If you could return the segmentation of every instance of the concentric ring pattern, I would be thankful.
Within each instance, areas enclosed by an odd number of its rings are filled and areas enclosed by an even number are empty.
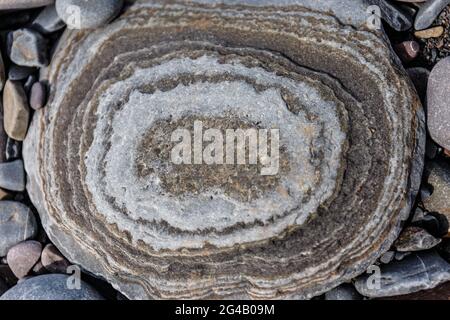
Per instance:
[[[382,36],[366,29],[345,24],[328,11],[322,12],[299,5],[275,7],[268,5],[191,3],[175,1],[136,1],[110,26],[92,31],[66,31],[46,75],[51,89],[48,106],[35,114],[24,148],[29,192],[50,237],[65,255],[88,271],[105,278],[130,298],[310,298],[363,272],[394,240],[413,200],[422,166],[423,146],[423,116],[420,104]],[[275,175],[260,175],[261,167],[248,165],[175,164],[170,161],[171,133],[178,128],[192,129],[200,120],[204,129],[279,129],[279,161]]]

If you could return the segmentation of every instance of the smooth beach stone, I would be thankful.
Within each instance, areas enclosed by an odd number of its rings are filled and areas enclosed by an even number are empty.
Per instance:
[[[83,281],[81,281],[80,289],[72,288],[68,285],[71,281],[69,275],[53,274],[32,277],[11,288],[0,297],[0,300],[104,300],[104,298],[91,286]]]
[[[41,262],[44,268],[50,272],[55,273],[66,273],[67,269],[70,265],[66,258],[62,256],[58,249],[52,244],[47,244],[42,252]]]
[[[118,15],[123,5],[123,0],[98,0],[94,1],[78,0],[56,0],[56,10],[61,19],[65,22],[70,29],[81,29],[98,28],[108,23]]]
[[[28,275],[28,273],[32,270],[33,266],[37,263],[40,257],[42,249],[42,245],[37,241],[33,241],[31,240],[22,242],[14,246],[8,251],[7,256],[7,260],[8,264],[12,271],[18,279],[21,279]]]
[[[37,68],[20,66],[14,64],[10,66],[8,73],[8,79],[14,81],[20,81],[26,79],[38,69],[35,69]]]
[[[433,140],[438,144],[446,149],[450,149],[450,106],[448,102],[450,101],[450,57],[443,59],[435,65],[430,74],[428,82],[427,95],[427,109],[428,119],[427,123],[430,134]]]
[[[26,9],[44,6],[54,3],[54,0],[0,0],[0,10],[24,9]]]
[[[35,236],[37,231],[37,225],[35,217],[29,208],[21,203],[10,201],[0,201],[0,257],[4,257],[10,248],[19,243]]]
[[[126,7],[124,13],[111,23],[98,30],[66,30],[47,70],[42,76],[49,88],[47,106],[35,113],[22,151],[28,176],[27,191],[41,218],[42,224],[51,241],[68,260],[103,278],[130,299],[223,299],[236,298],[259,299],[304,299],[320,295],[362,273],[393,244],[410,212],[420,185],[425,148],[424,113],[418,96],[381,30],[372,30],[367,27],[366,2],[357,0],[242,0],[198,1],[192,2],[140,1]],[[256,155],[256,164],[236,164],[233,150],[221,154],[219,141],[227,130],[259,131],[261,143],[270,134],[271,153]],[[182,127],[183,141],[194,140],[182,164],[173,155],[180,145],[172,140]],[[215,133],[217,150],[207,153],[210,143],[199,144],[199,136]],[[232,159],[224,165],[225,153]]]
[[[358,293],[352,284],[343,284],[329,291],[325,294],[325,300],[362,300],[362,296]]]
[[[23,28],[12,32],[10,37],[12,42],[10,50],[10,58],[16,65],[31,67],[44,67],[48,64],[47,41],[41,34],[36,31],[27,28]]]
[[[383,0],[367,0],[367,5],[376,5],[380,8],[381,12],[381,18],[387,22],[394,30],[399,31],[405,31],[411,28],[413,24],[414,15],[407,7],[403,7],[398,4]]]
[[[364,275],[356,279],[355,286],[359,293],[364,296],[373,298],[397,296],[434,288],[435,287],[447,281],[450,281],[450,264],[443,259],[434,251],[410,254],[400,261],[393,262],[389,264],[381,266],[379,285],[375,282],[371,282],[368,275]]]
[[[11,162],[6,162],[0,163],[0,187],[11,191],[15,191],[20,192],[25,190],[25,174],[23,161],[19,159]]]
[[[401,234],[394,244],[397,251],[402,252],[419,251],[431,249],[440,243],[441,239],[436,238],[430,234],[425,230],[421,228],[415,227],[407,227]]]
[[[65,24],[58,15],[55,5],[49,5],[42,10],[32,23],[32,27],[36,29],[43,34],[47,34],[55,32],[65,27]]]
[[[28,99],[21,83],[19,82],[7,80],[3,93],[3,115],[4,129],[9,137],[19,141],[23,141],[28,130],[28,125],[30,116],[30,112],[28,104]]]
[[[31,108],[35,110],[39,110],[40,109],[45,105],[46,95],[46,89],[44,85],[40,82],[35,82],[31,87],[29,103]]]
[[[420,8],[415,18],[414,25],[415,30],[422,30],[427,28],[431,26],[436,19],[445,7],[450,4],[450,0],[429,0],[423,4]]]

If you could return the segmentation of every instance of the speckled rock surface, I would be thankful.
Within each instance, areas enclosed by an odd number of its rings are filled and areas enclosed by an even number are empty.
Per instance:
[[[42,275],[28,279],[18,284],[0,296],[0,300],[103,300],[103,297],[92,287],[85,282],[81,282],[81,289],[69,289],[67,282],[70,281],[69,276],[57,274],[50,274],[48,275]]]
[[[427,123],[430,134],[434,141],[446,149],[450,149],[450,106],[448,102],[450,99],[450,92],[449,88],[450,84],[450,57],[447,57],[435,65],[429,77],[427,92]]]
[[[437,161],[435,162],[429,162],[426,167],[425,171],[425,175],[427,183],[431,185],[433,190],[432,194],[430,196],[423,200],[425,208],[430,211],[434,211],[445,215],[450,222],[450,165],[445,161]]]
[[[37,223],[30,209],[21,203],[10,201],[0,201],[0,233],[3,237],[0,237],[0,257],[4,257],[10,248],[18,243],[31,238],[36,235],[37,229]]]
[[[109,26],[95,31],[66,31],[46,75],[50,89],[47,106],[36,112],[24,148],[24,157],[29,178],[27,189],[51,240],[69,260],[106,279],[129,298],[308,298],[322,293],[360,274],[391,246],[408,214],[419,185],[424,153],[424,116],[419,100],[384,37],[366,28],[364,15],[367,6],[361,1],[230,1],[216,5],[218,1],[180,2],[139,1]],[[179,127],[191,128],[196,120],[202,120],[205,128],[232,129],[251,127],[280,129],[279,173],[263,177],[255,167],[175,165],[169,159],[171,131]]]

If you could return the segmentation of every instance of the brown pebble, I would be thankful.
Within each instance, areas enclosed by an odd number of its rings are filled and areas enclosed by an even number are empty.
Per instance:
[[[7,260],[8,264],[15,276],[19,279],[24,278],[32,269],[39,259],[42,250],[42,246],[39,242],[31,240],[22,242],[12,247],[8,252],[7,256]]]
[[[420,45],[415,41],[405,41],[401,43],[400,43],[395,46],[395,50],[397,54],[398,54],[402,61],[407,62],[409,62],[413,60],[418,56],[420,49]]]
[[[41,261],[43,265],[49,272],[54,273],[66,273],[67,269],[70,264],[68,261],[53,244],[47,244],[42,252]]]
[[[423,39],[436,38],[441,36],[444,32],[444,28],[442,26],[439,26],[435,27],[423,30],[417,31],[414,33],[415,37]]]
[[[4,128],[8,136],[18,141],[24,141],[28,128],[30,113],[26,94],[20,82],[17,82],[8,80],[5,85],[3,94]]]
[[[30,105],[34,110],[38,110],[42,108],[45,105],[46,101],[46,90],[44,85],[40,82],[36,82],[32,85],[30,95]]]

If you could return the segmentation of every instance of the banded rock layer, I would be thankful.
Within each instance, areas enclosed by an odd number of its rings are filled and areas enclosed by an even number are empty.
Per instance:
[[[35,114],[24,148],[29,193],[52,240],[71,261],[104,278],[130,298],[310,298],[362,273],[397,238],[401,221],[407,217],[420,180],[423,152],[423,113],[418,99],[381,33],[368,30],[361,19],[365,8],[363,1],[316,1],[302,0],[277,2],[248,0],[179,2],[136,1],[110,26],[93,31],[66,31],[46,75],[51,89],[48,106]],[[275,175],[261,175],[261,165],[178,165],[170,161],[171,133],[178,128],[193,129],[195,121],[202,121],[204,129],[279,129],[279,165]],[[346,17],[352,8],[356,18]]]

